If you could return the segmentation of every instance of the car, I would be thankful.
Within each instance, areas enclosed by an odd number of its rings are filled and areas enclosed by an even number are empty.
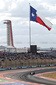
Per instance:
[[[36,72],[32,71],[31,70],[30,75],[34,75],[35,73]]]

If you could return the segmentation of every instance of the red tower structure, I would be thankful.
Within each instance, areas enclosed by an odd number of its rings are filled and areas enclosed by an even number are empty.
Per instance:
[[[5,19],[4,24],[7,24],[7,45],[10,46],[14,47],[13,40],[12,27],[11,21],[10,20],[6,20]]]

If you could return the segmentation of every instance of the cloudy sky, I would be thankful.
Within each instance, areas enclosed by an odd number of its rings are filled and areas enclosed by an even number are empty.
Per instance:
[[[12,22],[13,38],[14,42],[14,46],[19,48],[22,47],[20,48],[25,47],[29,47],[29,3],[42,15],[47,19],[53,24],[52,29],[50,31],[45,27],[43,27],[43,26],[39,24],[34,22],[30,22],[31,24],[31,44],[33,45],[37,45],[39,47],[44,48],[48,48],[52,47],[55,48],[56,46],[56,0],[0,0],[0,45],[8,46],[7,45],[7,31],[6,26],[7,25],[3,24],[4,20],[11,20]]]

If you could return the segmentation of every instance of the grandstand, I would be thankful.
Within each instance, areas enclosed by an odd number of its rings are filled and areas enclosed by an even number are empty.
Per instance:
[[[56,55],[53,55],[53,53],[56,54],[56,51],[52,52],[52,55],[51,55],[47,53],[38,53],[33,55],[32,53],[19,53],[5,52],[0,52],[0,67],[6,68],[5,67],[7,68],[10,67],[26,66],[37,65],[43,65],[52,64],[56,64]]]

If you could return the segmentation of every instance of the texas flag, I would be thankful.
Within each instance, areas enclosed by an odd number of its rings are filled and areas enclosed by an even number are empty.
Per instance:
[[[52,26],[52,23],[46,19],[41,15],[38,13],[36,9],[34,9],[31,5],[30,7],[30,21],[34,21],[46,27],[47,28],[49,29],[47,30],[51,30]]]

